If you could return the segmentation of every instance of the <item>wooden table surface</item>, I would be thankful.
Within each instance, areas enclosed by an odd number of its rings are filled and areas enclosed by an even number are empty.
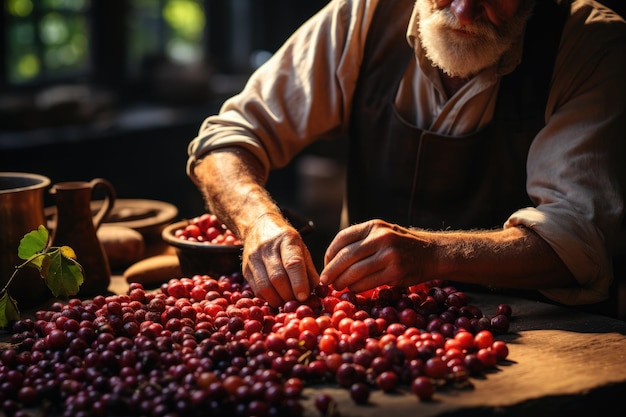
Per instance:
[[[481,308],[486,313],[494,310],[499,303],[509,303],[513,309],[513,318],[508,335],[497,337],[507,342],[510,351],[507,363],[498,365],[497,371],[486,374],[484,379],[471,378],[474,388],[470,390],[457,390],[437,391],[432,403],[421,402],[409,392],[391,395],[376,391],[372,393],[370,405],[356,406],[346,394],[346,390],[326,388],[337,399],[341,416],[381,417],[381,413],[389,412],[391,416],[552,416],[626,416],[626,323],[620,320],[584,313],[539,302],[496,294],[472,294],[470,302]],[[307,391],[311,401],[317,391],[311,389]]]
[[[471,378],[473,388],[460,390],[450,389],[437,391],[432,402],[421,402],[411,393],[407,391],[391,394],[373,391],[368,405],[356,405],[349,397],[346,389],[329,386],[306,387],[304,394],[305,417],[320,417],[313,404],[314,398],[321,392],[330,393],[337,403],[339,415],[345,417],[380,417],[382,413],[389,413],[389,417],[420,416],[589,416],[626,416],[626,405],[622,405],[626,396],[626,322],[598,315],[589,314],[534,301],[497,294],[468,293],[471,303],[479,307],[488,315],[501,303],[509,303],[514,310],[509,333],[498,338],[505,340],[509,347],[509,359],[483,378]],[[122,277],[114,276],[110,288],[113,293],[124,293],[128,285]]]

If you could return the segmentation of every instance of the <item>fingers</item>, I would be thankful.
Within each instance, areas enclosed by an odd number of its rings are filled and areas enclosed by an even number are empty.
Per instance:
[[[278,307],[283,303],[283,299],[271,282],[265,265],[261,256],[257,255],[254,255],[247,260],[244,256],[243,269],[243,274],[255,295],[264,299],[273,307]]]
[[[366,238],[370,228],[366,228],[365,224],[358,224],[346,228],[338,232],[334,239],[329,245],[326,251],[324,259],[325,265],[338,256],[338,253],[343,249],[353,243],[358,242]]]
[[[337,289],[342,289],[348,286],[351,282],[350,276],[355,280],[359,273],[365,273],[364,266],[358,265],[359,261],[363,260],[371,256],[374,252],[374,248],[363,244],[368,234],[368,228],[364,228],[363,224],[359,224],[344,229],[337,234],[327,249],[324,260],[325,266],[320,276],[320,283],[324,285],[332,285]],[[353,269],[351,274],[345,274],[349,268]]]
[[[370,272],[366,272],[361,276],[355,269],[354,274],[345,274],[339,277],[334,284],[335,288],[338,282],[343,288],[347,287],[351,292],[360,293],[383,285],[390,284],[388,277],[393,275],[392,266],[388,265],[383,265],[375,262],[374,264],[378,266],[378,268],[364,268],[365,271],[372,271]],[[373,263],[368,261],[371,265]]]
[[[309,287],[311,293],[314,290],[316,286],[320,284],[320,279],[319,274],[311,257],[309,252],[309,255],[307,265],[307,275],[309,282]]]
[[[309,251],[302,245],[296,244],[286,243],[281,246],[281,254],[283,261],[283,265],[287,273],[293,294],[298,301],[305,301],[309,296],[312,290],[319,280],[319,277],[314,265]]]
[[[415,261],[417,252],[415,239],[403,230],[392,224],[379,220],[373,220],[359,225],[355,225],[342,230],[331,243],[325,255],[325,266],[320,276],[320,282],[325,285],[332,285],[335,289],[340,290],[347,288],[355,292],[361,292],[382,285],[397,285],[418,276],[419,262]]]
[[[309,252],[298,235],[296,238],[283,237],[264,247],[249,256],[244,273],[254,293],[263,298],[274,307],[278,307],[288,300],[296,299],[304,302],[309,296],[313,288],[320,280]]]
[[[339,251],[338,255],[327,264],[321,274],[320,282],[325,285],[332,285],[335,289],[340,290],[348,288],[352,291],[360,292],[374,287],[383,283],[384,277],[382,273],[386,268],[385,264],[379,261],[375,251],[359,245],[355,243]]]

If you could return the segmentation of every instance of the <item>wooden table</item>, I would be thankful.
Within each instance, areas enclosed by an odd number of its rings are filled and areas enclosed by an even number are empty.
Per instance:
[[[304,393],[305,417],[319,417],[320,413],[314,408],[313,401],[320,392],[330,393],[337,403],[341,417],[381,417],[381,413],[387,413],[391,417],[418,416],[552,416],[626,416],[626,406],[620,406],[626,398],[626,325],[623,321],[563,308],[539,302],[497,294],[470,293],[470,303],[481,308],[484,313],[489,315],[499,303],[509,303],[514,310],[509,334],[499,337],[508,343],[510,353],[507,362],[482,378],[471,378],[473,389],[437,391],[433,402],[421,402],[411,393],[407,391],[391,394],[373,391],[368,405],[356,405],[349,397],[345,389],[329,386],[317,386],[306,388]],[[110,288],[112,292],[121,293],[127,290],[127,284],[122,277],[114,277]]]
[[[626,416],[626,323],[620,320],[584,313],[539,302],[496,294],[471,294],[471,301],[486,313],[493,312],[499,303],[509,303],[514,311],[509,334],[499,337],[507,342],[510,351],[507,363],[498,365],[498,370],[487,374],[484,379],[472,378],[473,390],[436,391],[433,403],[421,402],[409,392],[391,395],[376,391],[371,394],[371,405],[356,406],[343,389],[325,388],[338,402],[341,417],[381,417],[382,412],[394,417],[415,416],[425,417],[436,416],[552,416]],[[318,389],[308,389],[306,393],[311,404]]]

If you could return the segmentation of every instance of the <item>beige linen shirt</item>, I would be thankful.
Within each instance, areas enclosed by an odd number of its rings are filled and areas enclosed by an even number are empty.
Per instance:
[[[522,225],[533,229],[548,242],[573,273],[580,285],[577,289],[557,289],[542,291],[549,298],[568,304],[596,303],[606,297],[612,278],[611,252],[616,243],[623,210],[622,183],[616,172],[626,163],[623,145],[626,127],[626,23],[615,14],[590,0],[574,0],[571,17],[566,23],[554,70],[553,81],[545,114],[546,125],[536,137],[530,149],[527,164],[527,190],[536,207],[522,207],[511,215],[502,227]],[[298,153],[314,141],[347,133],[352,102],[369,25],[379,0],[331,0],[321,11],[309,20],[262,66],[252,75],[241,93],[226,101],[218,114],[208,117],[189,146],[188,175],[195,180],[191,168],[203,154],[217,148],[236,145],[245,147],[254,153],[269,171],[286,165]],[[511,72],[521,57],[521,41],[494,67],[483,70],[452,97],[446,97],[437,72],[424,55],[417,36],[417,16],[414,10],[407,32],[407,40],[414,49],[416,58],[408,67],[396,96],[396,109],[406,121],[420,128],[447,135],[464,135],[482,129],[492,118],[501,75]]]

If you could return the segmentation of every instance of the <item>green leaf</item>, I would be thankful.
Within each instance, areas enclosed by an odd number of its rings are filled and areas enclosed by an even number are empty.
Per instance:
[[[7,289],[19,270],[26,266],[30,266],[36,268],[55,297],[69,297],[77,294],[84,280],[84,272],[82,267],[78,262],[74,250],[68,246],[54,247],[50,246],[48,230],[41,224],[36,231],[28,232],[21,240],[18,249],[18,256],[26,262],[16,266],[15,270],[4,287],[0,292],[0,328],[7,327],[9,323],[20,318],[17,302],[10,296]]]
[[[21,240],[18,249],[18,256],[22,259],[27,260],[36,254],[44,251],[48,243],[49,232],[43,225],[40,225],[38,230],[27,233]]]
[[[62,248],[58,248],[48,252],[43,262],[40,272],[52,294],[56,297],[64,297],[76,295],[84,279],[82,267],[78,262],[70,257],[64,255]],[[67,247],[65,251],[67,254]]]
[[[0,297],[0,328],[8,328],[9,324],[20,319],[20,314],[18,309],[16,300],[15,300],[9,296],[8,292],[4,291],[2,297]]]
[[[30,258],[26,264],[33,267],[37,269],[41,272],[42,268],[42,264],[46,259],[49,256],[45,253],[39,253]]]

